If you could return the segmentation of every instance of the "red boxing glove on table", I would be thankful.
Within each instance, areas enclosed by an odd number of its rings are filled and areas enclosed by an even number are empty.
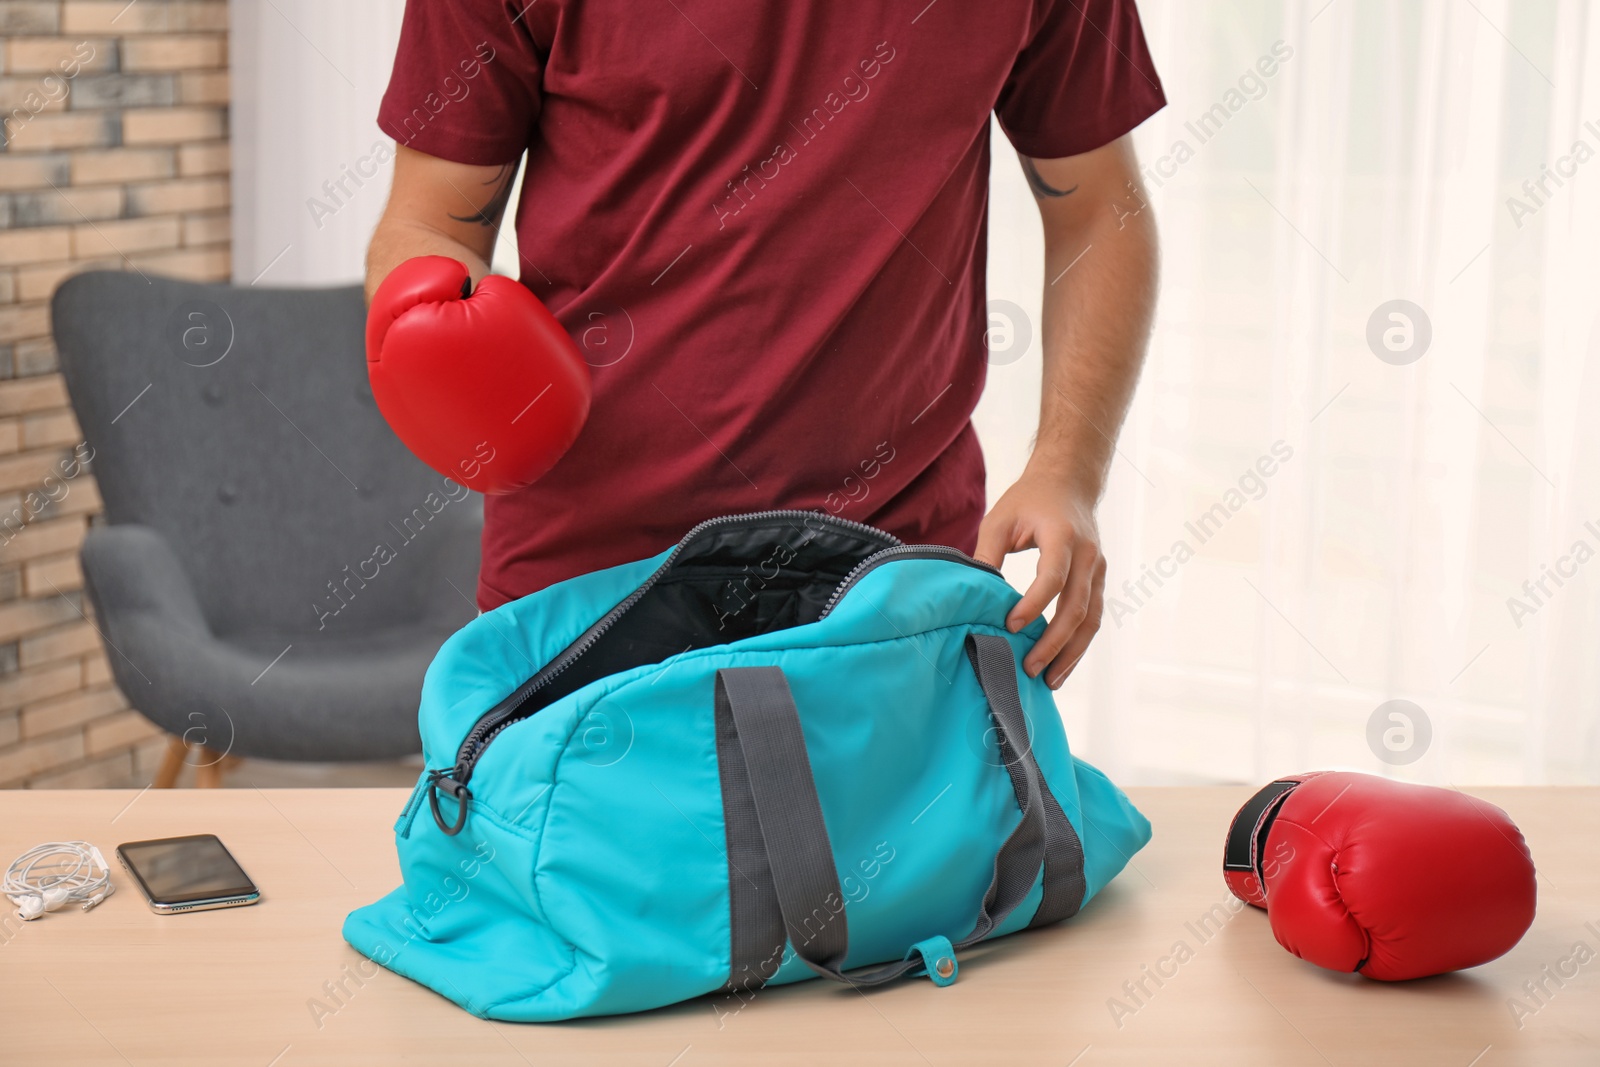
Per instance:
[[[1235,816],[1225,845],[1224,876],[1231,893],[1267,912],[1275,939],[1292,954],[1322,967],[1388,981],[1416,978],[1483,964],[1505,953],[1520,940],[1534,918],[1536,893],[1534,865],[1520,831],[1501,808],[1451,789],[1401,783],[1362,773],[1314,772],[1278,779],[1258,792]]]
[[[550,469],[574,442],[587,417],[591,395],[590,373],[574,342],[543,304],[516,279],[486,276],[473,293],[468,269],[454,258],[427,255],[402,262],[380,285],[369,308],[366,337],[369,377],[376,402],[391,428],[419,459],[439,473],[483,494],[508,493],[527,487]]]

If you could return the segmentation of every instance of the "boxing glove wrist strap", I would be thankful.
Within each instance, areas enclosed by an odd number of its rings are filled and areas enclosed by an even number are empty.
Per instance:
[[[1257,886],[1264,886],[1264,873],[1262,866],[1266,840],[1275,819],[1288,795],[1303,782],[1298,779],[1272,781],[1256,793],[1237,813],[1229,829],[1224,852],[1224,873],[1237,872],[1241,875],[1253,875]]]

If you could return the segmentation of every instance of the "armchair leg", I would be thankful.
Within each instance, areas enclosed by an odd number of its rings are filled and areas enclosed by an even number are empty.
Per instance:
[[[197,788],[219,788],[222,784],[223,775],[241,762],[242,758],[226,753],[222,753],[201,744],[197,749],[197,762],[195,784]]]
[[[219,788],[224,774],[242,762],[242,757],[220,752],[197,743],[192,749],[195,765],[195,786],[199,788]],[[171,736],[161,762],[152,780],[152,788],[174,788],[185,765],[190,762],[191,746],[178,736]]]
[[[171,736],[168,740],[168,747],[152,780],[152,788],[173,788],[176,784],[178,776],[187,760],[188,744],[181,737]]]

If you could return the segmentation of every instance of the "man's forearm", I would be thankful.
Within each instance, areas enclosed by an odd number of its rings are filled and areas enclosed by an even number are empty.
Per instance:
[[[466,265],[475,284],[490,272],[489,260],[516,179],[516,163],[482,166],[453,163],[399,146],[396,154],[394,178],[388,203],[369,243],[366,265],[366,295],[369,301],[388,274],[406,259],[434,255],[450,257]]]
[[[472,277],[474,285],[491,271],[489,265],[475,249],[435,229],[405,220],[385,218],[374,231],[368,250],[366,263],[365,290],[369,302],[379,286],[392,270],[406,260],[416,257],[434,255],[450,257],[466,265]]]
[[[1101,495],[1142,363],[1155,307],[1157,248],[1154,216],[1139,181],[1139,164],[1130,138],[1124,137],[1084,154],[1050,160],[1021,159],[1045,232],[1045,295],[1041,333],[1046,369],[1033,453],[1026,468],[1029,478],[1059,485],[1081,504],[1092,507]]]
[[[1043,381],[1039,429],[1029,465],[1031,473],[1059,479],[1096,501],[1103,492],[1118,435],[1139,376],[1155,306],[1158,269],[1157,238],[1151,210],[1138,194],[1124,190],[1124,196],[1089,208],[1081,225],[1046,225],[1046,273],[1042,315]],[[1073,195],[1094,194],[1081,188]]]

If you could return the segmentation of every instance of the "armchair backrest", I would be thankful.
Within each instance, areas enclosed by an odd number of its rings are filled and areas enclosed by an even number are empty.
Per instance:
[[[182,562],[210,624],[218,635],[310,632],[369,627],[409,622],[425,615],[429,572],[450,528],[481,524],[480,501],[414,459],[386,426],[368,388],[363,350],[364,304],[360,289],[258,289],[194,283],[128,272],[101,271],[71,277],[55,294],[52,310],[60,361],[110,522],[146,524],[166,537]]]

